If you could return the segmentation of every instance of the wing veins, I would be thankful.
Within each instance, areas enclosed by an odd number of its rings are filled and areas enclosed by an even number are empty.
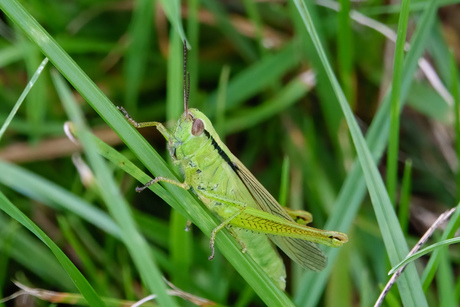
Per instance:
[[[315,271],[321,271],[327,266],[327,258],[315,243],[305,240],[294,238],[272,235],[272,234],[268,237],[287,254],[293,260],[305,268]],[[235,158],[235,162],[230,162],[232,168],[246,188],[260,210],[276,215],[292,222],[293,220],[271,195],[249,171],[240,161]]]

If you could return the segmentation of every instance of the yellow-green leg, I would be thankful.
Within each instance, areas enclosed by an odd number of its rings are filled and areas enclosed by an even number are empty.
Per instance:
[[[117,109],[120,110],[131,125],[138,129],[148,127],[156,127],[159,132],[164,136],[168,142],[170,138],[170,134],[167,130],[161,123],[157,122],[143,122],[139,123],[132,118],[125,109],[121,106],[117,106]]]
[[[190,188],[190,187],[186,182],[182,183],[176,180],[164,177],[157,177],[152,180],[148,182],[143,186],[139,187],[136,187],[136,192],[141,192],[150,186],[160,181],[166,182],[187,190],[191,189]]]
[[[299,224],[306,225],[312,222],[313,220],[312,214],[306,211],[302,210],[295,210],[285,207],[282,208],[293,218],[295,222]]]
[[[211,234],[210,243],[211,255],[207,258],[210,260],[214,259],[215,253],[215,239],[218,232],[229,224],[235,218],[239,215],[245,210],[246,206],[243,206],[241,209],[232,216],[226,220],[224,221],[213,230]],[[243,250],[244,253],[246,251],[246,247],[242,243]]]

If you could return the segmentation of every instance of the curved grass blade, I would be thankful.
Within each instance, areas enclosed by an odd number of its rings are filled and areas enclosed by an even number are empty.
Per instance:
[[[400,93],[404,54],[404,48],[406,41],[406,35],[409,11],[410,0],[403,0],[402,10],[399,17],[397,37],[395,51],[395,56],[393,70],[392,90],[391,91],[390,133],[387,160],[387,190],[392,204],[396,207],[397,169],[398,163],[399,143],[400,117],[401,108]]]
[[[96,183],[99,189],[100,195],[106,204],[111,214],[121,229],[121,237],[129,252],[139,272],[141,277],[151,292],[157,294],[159,304],[165,306],[176,306],[175,302],[166,292],[166,287],[164,283],[160,272],[155,263],[152,255],[145,240],[138,231],[128,204],[121,195],[120,191],[101,156],[97,152],[96,146],[84,121],[82,112],[77,106],[69,89],[65,84],[63,79],[57,72],[53,72],[52,77],[58,93],[62,101],[67,114],[74,124],[79,138],[95,176]]]
[[[365,195],[365,184],[361,169],[357,163],[355,163],[348,175],[337,198],[335,208],[329,219],[324,227],[327,229],[336,229],[340,231],[347,232],[350,227],[353,220]],[[429,37],[430,30],[434,23],[437,10],[437,0],[431,0],[423,15],[420,19],[415,32],[412,38],[411,47],[406,57],[404,65],[401,92],[401,101],[403,105],[408,94],[419,59],[423,51]],[[390,105],[389,95],[385,95],[384,100],[375,117],[367,133],[366,138],[368,146],[375,161],[379,160],[386,146],[386,141],[388,137]],[[296,304],[311,307],[317,305],[326,283],[331,267],[327,267],[321,274],[313,274],[309,271],[303,276],[301,286],[295,297]],[[336,261],[339,250],[331,249],[326,252],[330,262]]]
[[[328,61],[317,35],[306,4],[300,0],[293,0],[301,16],[307,30],[310,35],[336,95],[348,124],[368,188],[377,218],[391,262],[396,263],[406,255],[409,251],[395,213],[392,206],[381,177],[378,171],[371,153],[357,124],[352,112]],[[423,294],[422,288],[414,266],[409,266],[405,275],[403,275],[398,283],[403,301],[407,306],[427,306],[426,300]]]
[[[187,47],[191,47],[190,46],[187,40],[185,34],[182,23],[180,8],[180,0],[160,0],[160,1],[168,19],[173,26],[173,27],[179,34],[182,42],[187,41]]]
[[[441,241],[433,244],[421,250],[406,258],[391,269],[388,274],[390,275],[400,268],[417,259],[424,255],[425,255],[431,252],[439,249],[445,246],[448,246],[453,244],[460,243],[460,237],[455,237],[457,238],[453,238]]]
[[[3,213],[0,216],[0,231],[2,239],[0,246],[0,252],[2,263],[2,268],[6,268],[2,272],[7,273],[8,262],[5,261],[5,257],[12,259],[35,274],[43,280],[53,285],[58,285],[63,289],[67,289],[71,291],[75,290],[75,286],[64,269],[60,264],[49,248],[45,245],[31,233],[24,229],[16,229],[21,227],[16,221],[13,221]],[[31,260],[30,255],[35,255]],[[6,281],[6,277],[2,284]]]

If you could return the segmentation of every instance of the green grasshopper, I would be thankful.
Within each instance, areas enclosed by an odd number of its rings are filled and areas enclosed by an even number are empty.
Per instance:
[[[305,268],[316,271],[324,269],[327,263],[326,256],[313,242],[333,247],[339,247],[348,241],[347,235],[339,232],[322,230],[306,226],[313,219],[308,212],[291,210],[280,205],[252,174],[230,151],[220,139],[208,118],[200,110],[188,108],[189,92],[189,76],[186,69],[187,48],[184,41],[184,112],[173,129],[169,132],[160,122],[150,122],[138,123],[132,119],[123,107],[118,107],[124,114],[127,119],[135,128],[156,127],[168,142],[168,149],[174,163],[179,165],[184,176],[184,182],[164,177],[157,177],[135,191],[139,192],[160,181],[175,185],[186,190],[192,189],[201,201],[223,221],[212,231],[210,240],[211,260],[215,254],[214,246],[216,236],[225,226],[242,246],[242,251],[248,253],[272,279],[279,288],[284,290],[286,273],[282,259],[270,242],[271,240],[292,259]]]

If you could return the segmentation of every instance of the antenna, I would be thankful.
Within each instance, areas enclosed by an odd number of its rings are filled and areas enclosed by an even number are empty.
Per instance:
[[[188,72],[187,71],[187,46],[186,41],[184,38],[183,51],[183,84],[184,104],[184,110],[186,114],[187,119],[188,117],[188,105],[190,90],[190,76]]]

